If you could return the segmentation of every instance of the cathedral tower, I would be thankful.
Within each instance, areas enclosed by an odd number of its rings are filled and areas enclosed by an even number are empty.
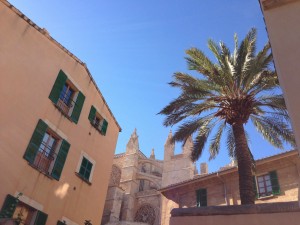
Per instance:
[[[180,154],[175,155],[174,153],[175,147],[175,143],[171,142],[172,136],[172,132],[170,132],[167,139],[165,144],[164,155],[163,169],[162,182],[162,187],[165,187],[171,184],[177,183],[185,180],[192,179],[194,175],[195,171],[195,167],[193,162],[191,161],[190,156],[193,145],[192,138],[190,137],[188,138],[183,146],[182,151],[182,153]]]

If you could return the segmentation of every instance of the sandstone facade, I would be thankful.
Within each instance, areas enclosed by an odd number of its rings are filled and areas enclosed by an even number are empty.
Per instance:
[[[159,189],[165,186],[181,181],[193,178],[195,173],[195,165],[189,160],[190,147],[193,145],[190,138],[183,147],[182,154],[174,155],[174,145],[170,141],[172,133],[169,134],[165,146],[164,161],[155,159],[154,149],[148,159],[139,149],[139,143],[136,129],[131,136],[126,148],[125,153],[115,155],[114,162],[112,169],[111,177],[107,193],[105,208],[103,213],[102,224],[132,224],[141,223],[155,225],[161,224],[161,215],[162,201]]]

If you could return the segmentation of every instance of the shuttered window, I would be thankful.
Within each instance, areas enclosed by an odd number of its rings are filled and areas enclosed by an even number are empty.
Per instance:
[[[59,180],[65,163],[68,153],[70,146],[70,145],[66,140],[62,140],[62,144],[61,145],[55,161],[53,169],[51,174],[53,178]]]
[[[280,193],[280,188],[278,179],[277,174],[277,172],[276,171],[272,171],[269,173],[272,186],[272,193],[275,195],[279,195]]]
[[[108,124],[107,120],[102,117],[99,112],[98,113],[96,109],[92,104],[88,118],[90,122],[101,134],[105,136],[107,131]]]
[[[75,123],[77,124],[80,116],[85,99],[85,97],[82,92],[76,89],[76,88],[71,82],[68,78],[66,74],[61,70],[60,70],[50,93],[49,98],[61,112],[64,115]]]
[[[0,218],[12,218],[13,215],[17,204],[18,202],[18,200],[14,197],[11,195],[7,195],[2,206],[0,213]]]
[[[48,215],[47,214],[32,207],[24,203],[13,196],[11,195],[7,195],[5,200],[2,206],[0,214],[0,218],[12,218],[17,221],[20,220],[28,222],[28,224],[39,225],[45,225],[47,220]],[[28,212],[26,213],[21,213],[23,212]]]
[[[55,179],[59,180],[69,151],[70,145],[67,141],[61,138],[50,129],[44,121],[39,120],[37,125],[34,131],[29,143],[24,155],[24,159],[26,160],[35,168],[47,175],[51,175]]]
[[[200,189],[196,191],[197,201],[197,207],[203,207],[207,206],[207,189]]]
[[[84,157],[83,157],[80,168],[79,173],[79,174],[84,180],[89,181],[93,165],[89,160]]]
[[[254,178],[256,198],[264,197],[272,195],[279,195],[280,193],[280,188],[278,179],[276,171],[272,171],[267,174],[262,175],[255,177]]]

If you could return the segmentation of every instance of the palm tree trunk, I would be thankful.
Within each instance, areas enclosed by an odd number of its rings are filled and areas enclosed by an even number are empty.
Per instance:
[[[238,164],[239,182],[239,187],[241,202],[242,205],[249,204],[255,204],[255,196],[253,183],[252,172],[252,162],[250,152],[248,146],[244,128],[242,123],[236,123],[232,125],[235,142],[236,148],[236,155]]]

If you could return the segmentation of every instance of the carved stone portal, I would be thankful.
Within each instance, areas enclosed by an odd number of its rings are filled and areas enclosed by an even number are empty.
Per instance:
[[[156,217],[154,208],[150,205],[148,204],[144,204],[146,205],[141,206],[136,213],[135,220],[136,222],[140,222],[147,223],[150,225],[153,225]]]

